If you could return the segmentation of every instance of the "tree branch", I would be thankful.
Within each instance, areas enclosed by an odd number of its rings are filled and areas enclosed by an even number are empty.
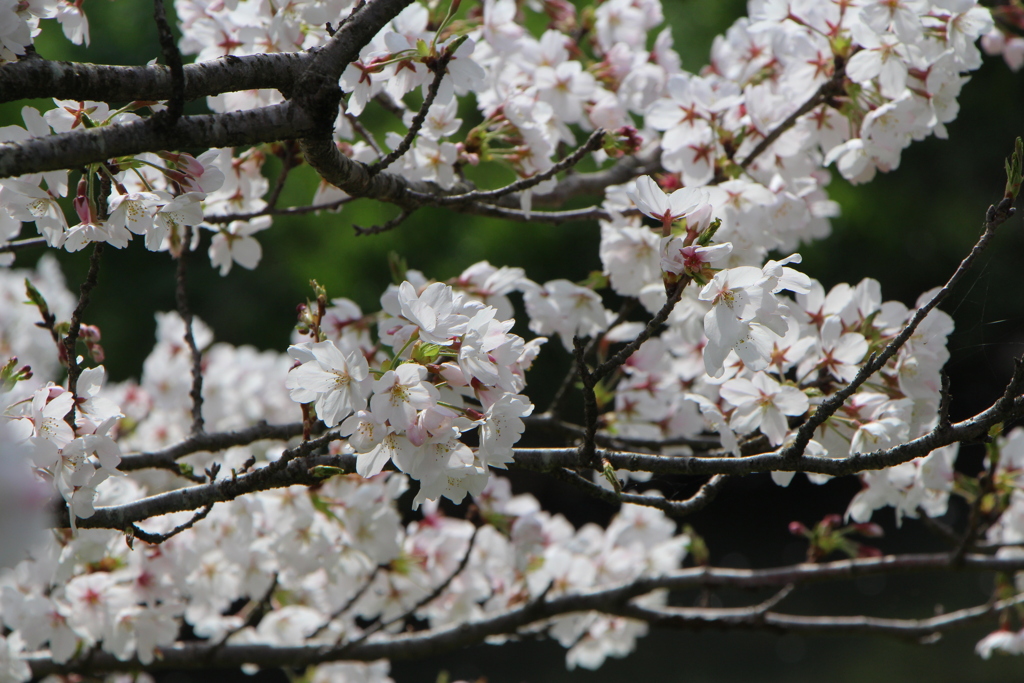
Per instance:
[[[149,152],[187,148],[219,148],[279,141],[305,134],[313,129],[313,121],[302,109],[288,102],[252,110],[209,115],[183,116],[172,125],[161,125],[159,120],[154,118],[88,129],[76,129],[66,133],[29,139],[21,142],[0,144],[0,177],[20,176],[24,174],[84,166],[113,158]]]
[[[846,400],[852,396],[869,377],[881,369],[909,339],[928,313],[944,300],[981,254],[994,236],[996,228],[1010,218],[1014,212],[1010,198],[1004,198],[997,207],[989,206],[980,238],[943,287],[923,306],[916,311],[911,319],[896,337],[889,342],[880,354],[873,356],[861,367],[853,380],[822,403],[799,428],[792,444],[783,450],[783,455],[789,458],[799,458],[804,452],[816,429],[839,410]]]
[[[0,245],[0,253],[15,252],[25,249],[46,245],[46,239],[42,237],[30,238],[8,242]]]
[[[177,469],[176,460],[193,453],[206,451],[213,452],[237,446],[247,445],[262,440],[279,440],[283,441],[302,435],[303,427],[301,422],[278,425],[272,425],[262,422],[251,427],[233,432],[227,432],[195,434],[177,444],[158,451],[130,454],[123,456],[118,469],[123,472],[149,468]]]
[[[184,104],[185,88],[185,79],[182,58],[166,16],[163,0],[154,0],[154,17],[157,28],[159,40],[164,59],[170,70],[172,96],[167,99],[166,120],[172,124],[181,116]]]
[[[554,470],[555,477],[575,486],[591,496],[612,504],[620,504],[625,503],[661,509],[667,515],[674,518],[680,518],[701,510],[713,501],[728,477],[721,475],[716,475],[703,485],[691,498],[684,500],[671,500],[662,496],[634,494],[613,491],[602,487],[589,481],[574,471],[568,469]]]
[[[90,129],[77,129],[67,133],[0,145],[0,177],[18,176],[23,174],[83,166],[116,157],[188,147],[217,148],[279,141],[309,135],[322,129],[326,116],[332,124],[340,95],[337,83],[343,69],[358,56],[359,51],[412,0],[375,0],[366,4],[319,50],[315,52],[299,78],[292,78],[287,87],[295,87],[299,97],[292,101],[253,110],[209,115],[182,117],[171,125],[156,118]],[[330,111],[332,97],[335,109]]]
[[[297,667],[338,660],[370,661],[382,658],[397,660],[436,655],[483,641],[488,636],[513,633],[529,624],[573,612],[594,611],[652,620],[656,625],[719,628],[726,627],[766,629],[876,633],[890,636],[925,635],[965,625],[1024,600],[1024,594],[1007,600],[921,620],[890,620],[867,617],[820,617],[762,613],[757,621],[749,616],[772,601],[744,609],[748,618],[739,621],[740,611],[666,608],[643,615],[627,602],[633,598],[661,588],[684,589],[715,587],[754,588],[846,579],[881,573],[953,569],[950,553],[845,560],[831,563],[794,565],[778,569],[760,570],[703,567],[681,570],[659,577],[643,577],[634,581],[581,593],[552,597],[545,596],[471,622],[394,635],[379,634],[357,645],[330,647],[315,645],[286,647],[258,644],[217,645],[204,642],[189,642],[161,648],[161,657],[145,669],[235,668],[251,662],[266,668],[288,666]],[[52,674],[126,671],[141,668],[136,660],[120,661],[107,652],[95,652],[89,657],[57,665],[46,651],[29,654],[27,660],[36,678]],[[1016,571],[1024,568],[1024,558],[997,558],[969,554],[958,569],[976,571]],[[689,615],[690,621],[672,623]]]
[[[375,175],[384,170],[401,157],[408,151],[419,132],[437,95],[441,82],[446,74],[448,64],[452,57],[450,50],[446,50],[431,67],[434,71],[434,78],[429,86],[421,107],[412,120],[407,132],[397,147],[391,152],[370,166],[368,171],[371,176]]]
[[[923,456],[938,448],[956,442],[969,442],[984,437],[994,424],[1024,416],[1024,398],[1017,397],[1008,411],[997,410],[995,405],[972,418],[891,448],[839,459],[805,456],[795,460],[776,452],[735,458],[686,456],[667,456],[596,449],[595,456],[608,462],[612,468],[663,474],[706,475],[737,475],[775,471],[800,471],[840,476],[889,467]],[[355,457],[350,455],[306,457],[331,441],[343,438],[333,432],[286,450],[279,460],[263,468],[234,478],[159,494],[119,506],[98,508],[93,516],[78,521],[78,527],[127,529],[128,525],[152,517],[179,511],[195,510],[210,503],[231,500],[247,493],[299,484],[310,485],[320,482],[309,470],[316,465],[328,465],[348,471],[355,471]],[[515,448],[513,468],[545,472],[590,466],[578,448]],[[187,446],[174,446],[180,454],[206,449],[198,438]],[[145,454],[150,461],[165,462],[173,457],[165,453]],[[215,435],[232,445],[232,435]],[[265,437],[248,434],[252,441]],[[65,518],[59,523],[68,525]]]
[[[153,495],[122,505],[97,508],[91,517],[77,519],[77,528],[105,528],[126,530],[132,524],[154,517],[176,512],[195,510],[212,503],[228,501],[249,493],[297,485],[315,485],[322,479],[310,471],[317,466],[325,465],[349,472],[355,472],[355,456],[347,455],[306,457],[331,441],[343,438],[336,434],[329,433],[284,452],[279,460],[251,472],[200,485],[187,487]],[[55,523],[65,526],[69,526],[66,514]]]
[[[412,196],[422,201],[442,206],[448,206],[462,203],[475,202],[489,202],[533,187],[576,165],[589,153],[601,148],[605,134],[602,129],[597,129],[583,145],[545,171],[526,178],[521,179],[501,188],[488,191],[473,191],[461,194],[440,196],[431,196],[410,192]]]
[[[655,474],[708,475],[718,474],[743,475],[761,472],[784,471],[816,473],[841,476],[882,469],[904,463],[956,442],[967,443],[985,438],[989,429],[996,424],[1024,417],[1024,398],[1017,397],[1009,411],[1001,412],[992,407],[943,431],[935,430],[921,437],[890,448],[837,459],[805,455],[797,459],[790,458],[777,451],[741,457],[664,456],[651,454],[597,449],[596,456],[607,460],[613,468],[647,472]],[[514,448],[514,467],[539,472],[550,472],[560,468],[586,467],[577,448],[561,448]]]
[[[170,100],[175,95],[171,69],[165,65],[119,66],[46,60],[36,57],[5,64],[0,71],[0,102],[37,98],[51,98],[81,101],[121,102]],[[289,90],[316,55],[316,50],[304,52],[268,53],[240,56],[231,55],[208,61],[183,66],[184,86],[183,99],[188,101],[229,92],[263,89]]]
[[[742,169],[747,169],[751,163],[778,139],[784,133],[794,126],[800,117],[810,112],[818,106],[845,92],[843,85],[845,78],[845,62],[839,57],[834,58],[835,67],[832,77],[820,86],[818,90],[802,105],[779,124],[753,149],[739,165]]]
[[[643,621],[653,626],[692,629],[707,626],[793,632],[882,635],[919,640],[927,640],[945,631],[970,625],[1003,609],[1024,602],[1024,593],[1011,599],[959,610],[946,614],[924,619],[898,619],[863,616],[806,616],[763,611],[757,606],[746,608],[650,608],[630,603],[614,611],[618,615]]]
[[[189,252],[192,228],[186,225],[184,233],[182,250],[177,259],[175,295],[177,310],[185,325],[184,340],[190,352],[192,361],[192,382],[189,394],[192,404],[191,412],[192,418],[191,435],[201,434],[204,430],[204,421],[202,415],[203,398],[202,393],[203,380],[202,369],[202,355],[196,343],[193,331],[193,316],[189,307],[186,286],[186,262]]]
[[[88,273],[80,288],[79,300],[72,314],[69,329],[62,342],[66,356],[68,376],[68,390],[77,400],[77,382],[82,371],[78,361],[76,346],[82,322],[82,316],[89,303],[91,294],[97,283],[99,266],[104,244],[100,243],[95,243],[92,251]],[[68,418],[70,424],[74,427],[76,408],[72,405]]]

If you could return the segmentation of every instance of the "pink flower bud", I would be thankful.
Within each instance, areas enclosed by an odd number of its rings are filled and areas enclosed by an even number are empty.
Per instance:
[[[861,535],[870,538],[879,538],[884,536],[884,531],[879,524],[872,523],[858,523],[851,526]]]

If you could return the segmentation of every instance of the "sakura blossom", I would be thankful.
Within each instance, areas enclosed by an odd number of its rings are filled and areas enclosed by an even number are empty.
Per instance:
[[[84,652],[132,667],[158,665],[186,632],[212,648],[315,648],[324,653],[396,637],[404,629],[463,628],[556,600],[692,578],[682,563],[708,564],[702,540],[664,513],[675,505],[634,462],[696,462],[712,471],[775,458],[802,444],[794,465],[770,473],[784,487],[806,466],[811,483],[823,484],[837,469],[948,429],[942,375],[953,318],[933,309],[865,383],[861,373],[933,298],[928,291],[912,304],[885,300],[876,280],[825,287],[798,270],[800,245],[826,236],[839,207],[828,195],[832,170],[854,184],[898,168],[904,148],[929,136],[945,137],[968,73],[981,65],[978,44],[1016,69],[1024,62],[1024,43],[972,0],[759,1],[714,43],[706,70],[684,71],[658,0],[608,0],[585,10],[565,1],[485,0],[479,8],[414,1],[375,28],[329,80],[343,92],[322,133],[359,178],[438,197],[467,191],[481,163],[517,181],[499,202],[474,208],[531,220],[562,200],[559,190],[594,176],[564,166],[565,155],[599,127],[607,137],[583,159],[605,177],[593,207],[601,232],[580,233],[579,248],[601,259],[593,273],[541,282],[519,265],[467,264],[457,248],[443,281],[397,263],[378,310],[321,292],[302,307],[290,344],[262,350],[217,340],[224,321],[158,312],[153,347],[136,378],[110,383],[104,367],[61,346],[76,304],[53,261],[42,259],[34,272],[8,269],[17,258],[0,254],[0,557],[0,680],[27,681],[42,658],[63,666]],[[256,233],[272,229],[288,172],[314,157],[292,141],[189,152],[155,150],[0,180],[0,247],[12,253],[28,222],[50,247],[76,253],[92,245],[165,251],[177,260],[201,248],[223,278],[259,267],[265,254]],[[1024,430],[991,429],[984,476],[966,474],[955,442],[878,469],[857,470],[862,489],[837,509],[858,524],[891,507],[897,519],[944,516],[957,495],[989,516],[979,537],[1010,559],[1024,538]],[[331,46],[338,23],[363,19],[364,3],[177,0],[181,53],[216,72],[247,56],[300,62]],[[639,613],[672,614],[667,589],[618,600],[628,617],[587,607],[489,636],[497,640],[544,632],[566,649],[566,666],[593,669],[632,652],[649,627]],[[56,100],[44,113],[26,106],[21,125],[0,128],[1,151],[52,136],[145,122],[163,104],[138,102],[114,111],[107,102]],[[80,0],[0,0],[0,63],[31,64],[40,21],[55,19],[71,42],[89,45],[91,30]],[[526,463],[616,502],[609,525],[574,526],[498,473]],[[578,363],[547,408],[534,406],[530,369],[554,333]],[[293,93],[267,88],[209,95],[210,109],[241,119],[271,111],[298,116]],[[307,680],[390,681],[388,663],[321,663],[297,674]],[[106,527],[88,521],[205,490],[231,491],[205,507],[175,507]],[[1003,623],[975,646],[978,655],[1024,654],[1024,636]],[[361,192],[323,181],[303,214],[342,209]],[[586,425],[569,424],[559,401],[583,393]],[[801,427],[846,386],[846,401],[813,430]],[[564,436],[556,447],[534,448],[537,425]],[[389,116],[379,142],[364,124],[374,111]],[[384,170],[369,166],[400,147],[409,151]],[[828,97],[798,109],[825,84]],[[244,492],[238,481],[275,483]],[[286,168],[272,190],[275,163]]]

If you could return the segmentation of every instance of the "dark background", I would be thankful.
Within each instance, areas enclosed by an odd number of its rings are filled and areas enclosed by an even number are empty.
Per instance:
[[[297,303],[306,299],[310,277],[326,285],[330,296],[348,296],[372,311],[388,281],[387,253],[395,250],[432,278],[449,278],[477,260],[523,267],[536,282],[561,277],[578,280],[599,267],[597,224],[525,225],[423,209],[393,233],[356,238],[350,226],[377,224],[396,214],[394,208],[360,200],[338,214],[275,219],[274,228],[259,234],[264,260],[254,273],[237,267],[222,279],[205,258],[209,232],[189,274],[192,309],[213,328],[219,341],[285,350]],[[948,126],[950,140],[928,139],[905,150],[901,168],[856,188],[836,177],[829,192],[843,207],[830,239],[801,247],[802,270],[827,286],[872,277],[881,281],[884,297],[912,304],[922,291],[942,284],[976,240],[986,206],[1002,197],[1004,160],[1023,131],[1024,76],[1013,74],[994,57],[964,87],[959,118]],[[491,683],[624,680],[707,681],[1011,681],[1024,679],[1024,658],[1001,657],[985,662],[972,653],[974,644],[995,622],[949,635],[937,645],[925,646],[878,638],[725,632],[651,633],[627,660],[609,660],[599,672],[565,671],[563,649],[552,643],[526,643],[498,648],[483,646],[425,661],[393,664],[392,675],[399,683],[434,680],[439,670],[450,670],[453,679],[486,676]],[[957,322],[949,344],[954,419],[965,417],[994,400],[1024,339],[1023,228],[1019,217],[1004,225],[990,250],[943,307]],[[801,560],[804,548],[785,528],[792,519],[811,525],[827,513],[842,513],[860,484],[849,478],[814,487],[800,476],[789,489],[776,488],[765,474],[733,481],[710,508],[688,520],[708,540],[713,564],[758,567]],[[173,265],[165,254],[150,254],[138,239],[123,251],[106,249],[101,277],[85,319],[101,326],[113,380],[137,376],[154,339],[152,312],[173,309]],[[922,617],[986,601],[991,578],[974,574],[901,576],[803,588],[786,600],[782,608],[797,613]],[[89,0],[84,4],[93,30],[91,48],[70,46],[54,22],[46,22],[36,46],[45,58],[139,65],[159,55],[149,2]],[[695,71],[705,64],[712,38],[745,11],[738,0],[666,2],[665,12],[685,68]],[[551,481],[515,473],[516,490],[535,492],[549,510],[566,514],[573,522],[605,521],[615,512]],[[875,514],[888,533],[877,545],[887,552],[942,549],[913,519],[896,528],[890,510]],[[531,398],[542,407],[569,360],[558,342],[548,345],[531,376]],[[316,183],[311,170],[302,167],[288,179],[281,206],[309,203]],[[76,290],[87,269],[88,252],[59,255],[70,287]],[[750,604],[768,595],[724,593],[715,597],[725,605]],[[477,181],[490,188],[510,178],[504,172],[478,169]],[[0,104],[0,125],[20,122],[20,103]],[[164,681],[224,680],[225,674],[189,674],[161,676]],[[696,484],[682,479],[663,483],[667,494],[684,494]],[[958,467],[976,473],[981,455],[967,450]],[[42,251],[19,253],[16,266],[30,266]],[[380,137],[390,124],[385,114],[374,117]],[[963,509],[954,501],[948,522],[956,524]],[[283,680],[280,673],[266,671],[255,680]],[[697,596],[683,594],[675,603],[692,605]],[[205,110],[202,102],[190,105],[192,113]],[[472,107],[462,117],[472,124]]]

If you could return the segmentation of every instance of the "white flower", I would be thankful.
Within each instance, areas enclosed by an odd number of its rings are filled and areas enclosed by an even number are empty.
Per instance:
[[[292,400],[301,403],[316,402],[317,415],[330,427],[337,425],[350,414],[365,408],[369,370],[366,358],[357,352],[342,352],[332,340],[290,347],[289,351],[293,357],[302,359],[311,355],[312,359],[291,370],[286,381]]]
[[[778,446],[784,441],[788,426],[785,416],[802,416],[809,408],[808,398],[803,392],[794,387],[781,385],[764,372],[754,373],[753,380],[741,378],[732,379],[723,384],[720,390],[721,396],[736,407],[730,419],[730,428],[739,433],[747,433],[759,428],[768,438],[772,446]]]
[[[7,683],[18,683],[32,679],[31,670],[27,662],[20,657],[24,650],[23,641],[18,633],[13,633],[6,637],[0,636],[0,681]]]
[[[1024,631],[1013,632],[1007,629],[1000,629],[989,634],[976,644],[975,651],[984,659],[990,659],[993,652],[997,651],[1006,654],[1020,655],[1024,653]]]
[[[176,253],[184,247],[180,242],[183,237],[183,229],[187,226],[195,226],[201,223],[203,219],[203,212],[200,202],[205,196],[201,193],[189,192],[173,198],[156,212],[154,223],[154,229],[147,232],[146,237],[146,248],[151,251],[157,251],[169,248]]]
[[[405,281],[400,285],[397,298],[398,310],[393,313],[387,301],[381,300],[389,313],[400,315],[416,327],[401,335],[405,339],[414,331],[418,332],[419,338],[424,341],[445,346],[451,345],[455,339],[464,334],[469,317],[462,312],[464,299],[462,295],[455,294],[450,286],[443,283],[432,283],[419,294],[411,282]]]
[[[412,363],[401,364],[396,370],[389,370],[374,382],[373,389],[374,393],[370,400],[370,411],[376,421],[382,424],[387,421],[393,428],[400,430],[406,429],[415,419],[417,410],[426,408],[435,404],[439,397],[436,387],[425,381],[427,372],[425,367]]]
[[[531,414],[534,406],[524,396],[505,394],[502,398],[491,405],[479,430],[480,445],[478,453],[483,461],[491,466],[505,468],[513,459],[513,446],[519,439],[525,429],[522,418]]]
[[[130,192],[126,194],[113,194],[109,199],[108,205],[110,213],[108,220],[114,226],[127,229],[136,235],[144,235],[153,228],[153,208],[165,205],[169,201],[152,192]]]
[[[650,176],[642,176],[636,180],[636,189],[627,193],[642,213],[662,222],[663,234],[667,236],[673,223],[689,215],[708,202],[708,194],[703,190],[692,187],[686,187],[676,190],[670,195],[666,195]]]
[[[232,221],[225,227],[219,228],[211,241],[208,253],[212,264],[220,269],[220,275],[226,275],[230,270],[234,262],[247,269],[252,270],[259,264],[262,256],[262,250],[259,242],[250,235],[270,227],[272,221],[269,216],[262,216],[249,221]]]
[[[567,280],[559,279],[545,283],[543,287],[532,284],[524,288],[524,300],[530,320],[530,329],[537,334],[549,334],[555,331],[559,334],[566,349],[571,350],[573,336],[588,337],[606,329],[612,314],[603,307],[601,297],[591,289],[577,285]]]

